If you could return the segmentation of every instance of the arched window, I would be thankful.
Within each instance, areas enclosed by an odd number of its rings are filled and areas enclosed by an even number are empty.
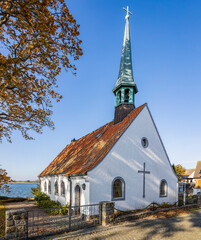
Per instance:
[[[49,180],[48,187],[48,193],[51,194],[51,182]]]
[[[124,98],[124,102],[127,102],[128,104],[129,100],[129,89],[125,89]]]
[[[118,177],[114,179],[112,183],[112,200],[124,200],[125,198],[125,184],[124,180],[120,177]]]
[[[64,181],[61,181],[61,195],[64,196],[65,194],[65,185]]]
[[[47,190],[47,184],[45,180],[44,187],[44,192],[48,191]]]
[[[167,185],[168,187],[166,180],[162,180],[160,184],[160,197],[167,197]]]
[[[58,195],[58,183],[59,182],[55,181],[54,188],[54,194],[57,195]]]
[[[121,102],[121,91],[119,91],[118,93],[119,105]]]

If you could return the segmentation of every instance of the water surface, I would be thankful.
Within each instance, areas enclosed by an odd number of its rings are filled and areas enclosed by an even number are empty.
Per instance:
[[[10,185],[10,191],[11,191],[10,193],[2,192],[0,190],[0,196],[17,197],[33,197],[33,195],[31,193],[31,189],[37,187],[37,184],[31,183],[13,183],[8,185]]]

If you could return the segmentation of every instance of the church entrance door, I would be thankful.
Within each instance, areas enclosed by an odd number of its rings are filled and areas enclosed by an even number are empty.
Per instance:
[[[80,214],[80,204],[81,200],[80,202],[81,198],[81,193],[80,186],[78,185],[76,185],[75,190],[75,214]]]

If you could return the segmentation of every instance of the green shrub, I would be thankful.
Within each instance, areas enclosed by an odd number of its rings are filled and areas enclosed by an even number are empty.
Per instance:
[[[31,194],[36,196],[40,191],[40,185],[38,183],[36,188],[31,188]]]
[[[63,206],[57,200],[57,202],[50,199],[50,197],[46,195],[46,194],[39,191],[35,197],[35,201],[36,201],[38,207],[42,209],[47,209],[46,212],[51,214],[54,215],[60,214],[64,215],[68,214],[68,204],[67,204]]]

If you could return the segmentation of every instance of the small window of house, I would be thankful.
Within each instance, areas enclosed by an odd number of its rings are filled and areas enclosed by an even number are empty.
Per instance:
[[[167,184],[166,180],[162,180],[160,186],[160,197],[167,197]]]
[[[114,179],[112,185],[112,200],[124,200],[125,198],[125,192],[124,194],[125,188],[125,184],[123,179],[119,177],[118,177]]]
[[[48,193],[51,194],[51,182],[49,180],[48,187]]]
[[[129,89],[125,89],[125,91],[124,102],[127,102],[128,104],[129,100]]]
[[[57,195],[58,195],[58,182],[56,181],[54,185],[54,194]]]
[[[61,181],[61,195],[64,196],[65,196],[65,185],[64,181]]]
[[[121,91],[119,91],[118,94],[119,103],[121,103]]]
[[[147,148],[149,144],[148,139],[144,137],[141,139],[141,143],[144,148]]]
[[[45,180],[44,187],[44,192],[48,191],[47,190],[47,184]]]

